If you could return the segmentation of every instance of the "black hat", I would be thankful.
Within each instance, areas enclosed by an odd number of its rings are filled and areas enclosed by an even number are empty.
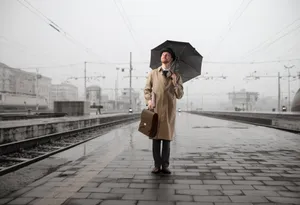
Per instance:
[[[170,54],[174,61],[176,57],[176,56],[174,52],[171,48],[167,47],[167,48],[162,49],[160,55],[161,56],[163,52],[167,52],[170,53]]]

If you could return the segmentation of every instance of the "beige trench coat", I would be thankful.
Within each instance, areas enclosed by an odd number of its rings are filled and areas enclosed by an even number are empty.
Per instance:
[[[183,85],[181,76],[177,73],[175,73],[177,77],[177,87],[174,86],[171,79],[164,76],[162,72],[162,67],[151,70],[147,78],[146,85],[144,89],[144,95],[147,105],[149,100],[151,100],[152,96],[152,92],[155,93],[156,103],[154,110],[158,115],[158,128],[156,137],[153,138],[155,139],[169,140],[172,141],[173,139],[175,127],[176,109],[176,99],[181,99],[184,93],[183,89]]]

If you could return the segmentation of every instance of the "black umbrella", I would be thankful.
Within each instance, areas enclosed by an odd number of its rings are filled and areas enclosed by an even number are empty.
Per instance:
[[[162,65],[161,64],[160,56],[162,49],[166,48],[170,48],[175,52],[176,58],[174,62],[174,66],[172,66],[173,70],[177,71],[181,75],[183,82],[183,83],[188,81],[201,74],[201,70],[202,62],[203,57],[197,52],[195,48],[191,46],[191,44],[187,42],[183,42],[173,41],[168,40],[156,47],[151,50],[151,54],[150,67],[153,69],[155,69]]]

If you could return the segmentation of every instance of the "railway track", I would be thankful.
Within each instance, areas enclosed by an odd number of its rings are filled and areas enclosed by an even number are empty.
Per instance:
[[[85,142],[93,139],[100,136],[106,129],[119,124],[126,123],[139,119],[139,115],[133,115],[119,120],[115,120],[88,127],[57,133],[47,135],[35,138],[0,145],[0,176],[4,175],[8,173],[12,172],[36,162],[46,158],[57,153],[64,151]]]

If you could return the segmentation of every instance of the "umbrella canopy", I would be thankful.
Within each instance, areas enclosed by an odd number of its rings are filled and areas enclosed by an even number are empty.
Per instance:
[[[156,47],[151,50],[151,55],[150,66],[153,70],[161,66],[161,57],[160,55],[162,50],[167,47],[172,49],[175,53],[176,57],[173,68],[172,69],[180,74],[182,78],[183,82],[183,83],[196,77],[201,74],[201,70],[202,62],[203,57],[198,53],[194,47],[192,47],[190,43],[186,42],[172,41],[168,40]]]

